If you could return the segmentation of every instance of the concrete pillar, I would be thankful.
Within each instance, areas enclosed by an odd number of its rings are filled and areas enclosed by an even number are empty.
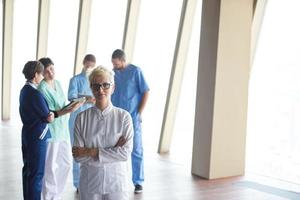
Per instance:
[[[1,94],[2,102],[2,120],[8,120],[10,119],[11,111],[11,82],[12,70],[11,72],[12,66],[12,54],[13,26],[13,14],[14,0],[3,0],[3,39],[2,50],[3,48],[2,55],[2,96]]]
[[[199,63],[197,88],[193,147],[192,166],[192,173],[205,178],[210,179],[240,175],[244,174],[245,164],[245,156],[247,113],[248,87],[251,52],[251,33],[253,10],[253,0],[203,0]]]

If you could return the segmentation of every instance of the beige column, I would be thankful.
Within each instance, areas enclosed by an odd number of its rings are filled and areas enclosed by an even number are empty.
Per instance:
[[[6,120],[10,119],[11,105],[11,78],[12,70],[11,72],[12,66],[12,51],[13,29],[13,14],[14,0],[4,0],[2,1],[3,5],[3,39],[2,50],[3,48],[2,55],[2,96],[1,94],[2,101],[2,120]]]
[[[38,20],[38,27],[37,40],[37,44],[36,59],[47,56],[47,50],[48,42],[47,44],[48,38],[48,33],[49,19],[50,1],[51,0],[39,0]]]
[[[131,62],[133,57],[135,42],[137,27],[139,17],[140,5],[140,0],[128,0],[127,6],[126,17],[125,21],[123,37],[122,48],[125,52],[126,54],[126,58],[127,62]]]
[[[180,20],[173,60],[171,73],[170,78],[168,91],[163,120],[158,150],[159,153],[165,153],[169,151],[172,138],[173,130],[179,98],[181,87],[187,56],[191,34],[192,33],[193,23],[197,1],[198,0],[184,0],[182,7]]]
[[[79,13],[78,18],[77,37],[76,42],[75,59],[74,70],[74,74],[78,74],[82,69],[82,62],[84,57],[86,53],[88,38],[89,28],[90,18],[91,12],[92,0],[80,0]]]
[[[205,178],[210,179],[240,175],[244,174],[245,164],[245,156],[247,113],[248,87],[251,50],[251,33],[253,10],[253,0],[203,0],[199,63],[196,104],[192,165],[192,173]]]

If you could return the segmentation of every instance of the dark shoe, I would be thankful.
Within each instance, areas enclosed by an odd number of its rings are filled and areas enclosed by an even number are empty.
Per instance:
[[[143,187],[142,186],[137,184],[136,186],[135,184],[135,188],[134,193],[139,194],[137,193],[142,193],[143,189]]]

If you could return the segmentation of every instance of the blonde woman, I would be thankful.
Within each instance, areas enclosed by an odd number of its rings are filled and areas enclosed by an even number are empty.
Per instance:
[[[76,161],[81,164],[80,173],[79,195],[81,200],[100,200],[104,199],[115,200],[128,200],[131,187],[131,169],[129,161],[132,149],[133,127],[132,120],[128,112],[120,108],[113,106],[111,102],[111,95],[114,90],[114,72],[104,67],[96,67],[89,77],[91,89],[96,100],[96,105],[78,114],[75,122],[74,131],[73,155]]]

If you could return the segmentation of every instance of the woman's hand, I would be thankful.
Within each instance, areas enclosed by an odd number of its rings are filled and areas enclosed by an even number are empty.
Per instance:
[[[72,149],[72,153],[73,157],[77,157],[90,156],[94,158],[97,158],[98,156],[98,150],[97,148],[93,148],[79,147],[73,147]]]
[[[67,112],[73,112],[77,110],[81,105],[84,105],[82,104],[86,101],[81,101],[77,102],[69,107],[67,110],[69,111]]]
[[[121,147],[127,142],[124,136],[121,136],[118,141],[114,147]]]
[[[54,113],[52,112],[51,111],[48,115],[47,120],[49,123],[54,121]]]
[[[95,104],[96,100],[94,97],[86,97],[86,99],[85,103],[90,103]]]

